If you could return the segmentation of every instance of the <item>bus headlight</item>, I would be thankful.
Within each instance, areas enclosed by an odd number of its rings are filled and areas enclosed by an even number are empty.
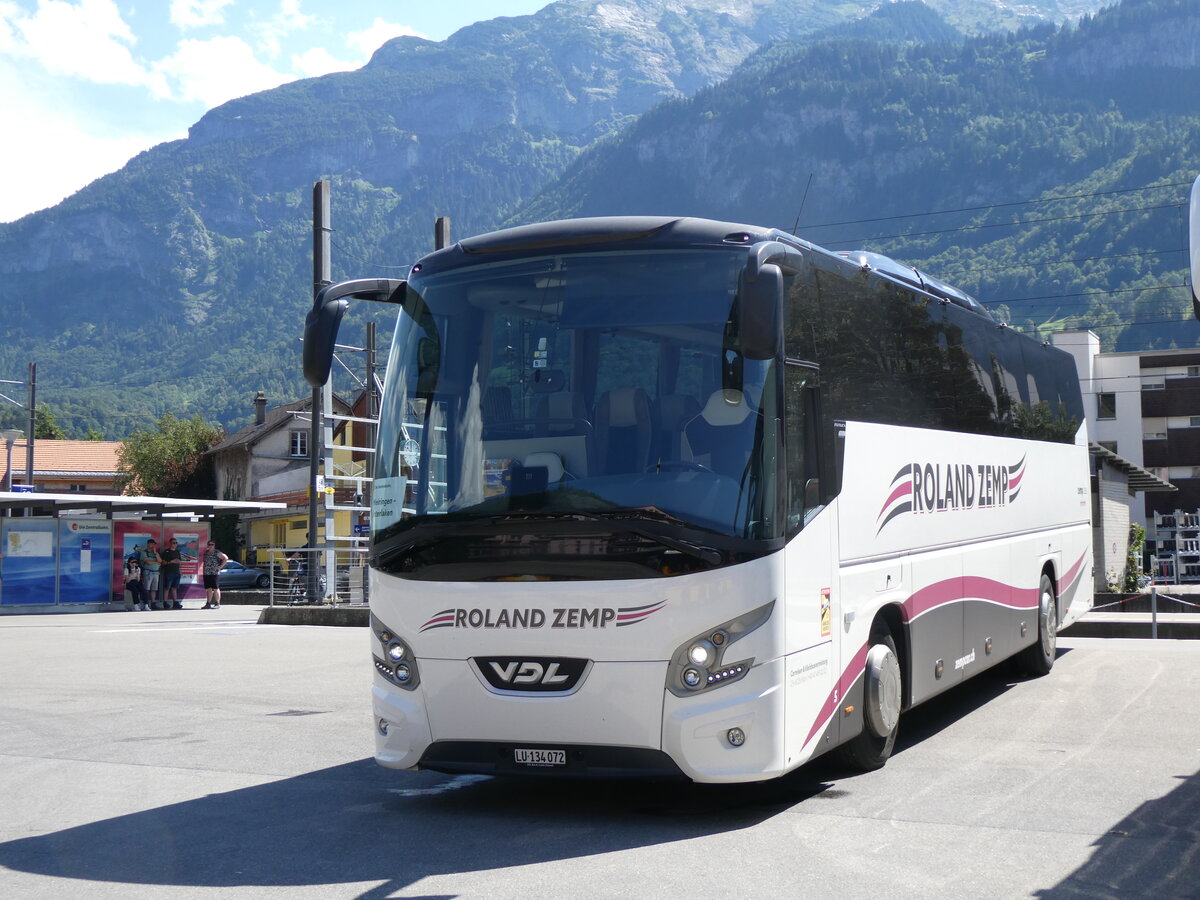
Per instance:
[[[707,666],[716,659],[716,650],[712,643],[707,640],[699,640],[691,645],[687,652],[688,657],[691,662],[697,666]]]
[[[371,613],[370,622],[373,638],[373,654],[376,670],[393,684],[407,690],[415,689],[419,683],[419,672],[415,657],[407,643],[392,630],[384,625],[375,615]]]
[[[771,602],[707,631],[682,644],[673,655],[668,668],[666,688],[677,696],[687,696],[742,679],[753,665],[754,658],[726,661],[725,656],[735,657],[729,650],[736,642],[765,623],[770,616],[775,604]]]

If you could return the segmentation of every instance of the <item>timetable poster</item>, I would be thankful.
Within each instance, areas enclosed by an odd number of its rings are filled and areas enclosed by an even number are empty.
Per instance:
[[[59,519],[59,577],[58,594],[60,604],[87,603],[106,603],[112,599],[109,581],[109,561],[112,555],[113,539],[111,521],[99,519]]]

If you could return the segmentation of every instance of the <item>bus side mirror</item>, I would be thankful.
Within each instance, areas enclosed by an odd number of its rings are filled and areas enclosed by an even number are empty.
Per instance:
[[[780,355],[782,347],[784,281],[782,267],[799,272],[805,262],[799,250],[778,241],[763,241],[752,246],[741,280],[737,327],[743,356],[750,359],[773,359]]]
[[[302,353],[303,373],[306,381],[313,387],[321,387],[327,382],[330,373],[336,341],[341,319],[348,305],[348,300],[338,299],[324,303],[314,303],[313,309],[306,315]]]
[[[749,269],[743,274],[738,310],[737,330],[741,352],[745,358],[760,360],[776,358],[779,354],[782,332],[783,274],[777,265],[766,265],[761,267],[753,281]]]
[[[1200,176],[1198,176],[1191,188],[1189,223],[1190,262],[1193,311],[1196,318],[1200,320]]]
[[[329,378],[340,322],[348,304],[346,297],[399,304],[404,302],[406,291],[406,281],[393,279],[356,279],[323,287],[317,294],[312,308],[306,316],[302,357],[304,379],[313,387],[322,387]]]

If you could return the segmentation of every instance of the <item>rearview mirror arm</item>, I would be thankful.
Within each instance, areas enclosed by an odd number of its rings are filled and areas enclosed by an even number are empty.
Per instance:
[[[328,380],[341,319],[348,305],[347,298],[398,304],[404,303],[407,284],[405,280],[366,278],[350,280],[325,286],[317,293],[312,307],[305,319],[303,353],[303,373],[306,381],[313,387],[322,387]]]

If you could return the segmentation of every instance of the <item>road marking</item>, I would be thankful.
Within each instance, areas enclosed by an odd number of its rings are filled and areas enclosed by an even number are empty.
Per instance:
[[[270,624],[259,626],[256,620],[235,620],[221,623],[199,624],[187,624],[163,625],[149,624],[141,627],[96,629],[90,633],[106,633],[110,634],[123,633],[144,633],[166,631],[190,631],[219,630],[238,627],[252,626],[266,628],[278,628],[287,626]]]

